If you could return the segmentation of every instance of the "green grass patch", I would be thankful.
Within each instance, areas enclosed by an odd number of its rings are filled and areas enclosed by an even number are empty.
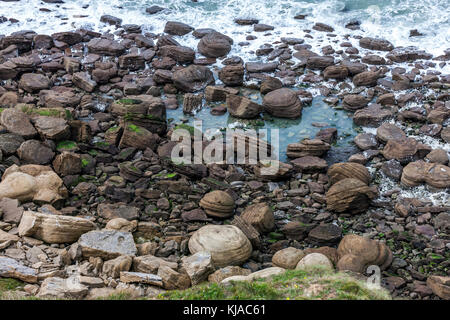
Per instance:
[[[195,131],[195,128],[192,126],[185,124],[181,124],[177,125],[174,129],[174,130],[183,129],[188,131],[191,136],[193,136]]]
[[[96,299],[98,300],[130,300],[133,298],[131,294],[131,293],[124,291],[123,292],[119,292],[111,294],[110,295],[105,297],[100,297]]]
[[[140,127],[133,124],[129,124],[128,127],[128,129],[134,132],[139,133],[141,131]]]
[[[72,141],[64,140],[66,141],[60,141],[57,145],[57,149],[58,151],[65,150],[67,151],[77,149],[77,145],[76,142]]]
[[[106,131],[112,133],[114,132],[117,132],[120,128],[119,126],[114,126],[110,128]]]
[[[22,290],[25,284],[25,283],[22,282],[18,280],[10,278],[0,278],[0,300],[6,299],[13,294],[14,291],[18,290]]]
[[[273,277],[269,279],[258,279],[251,281],[233,281],[228,284],[204,283],[186,290],[178,290],[170,291],[160,294],[157,298],[169,300],[272,300],[387,300],[392,299],[386,289],[376,288],[369,288],[365,282],[356,279],[345,273],[340,272],[336,273],[330,270],[318,267],[306,270],[289,270],[282,274]]]
[[[84,168],[88,166],[90,162],[88,159],[83,158],[81,161],[81,165],[83,169]]]
[[[124,104],[133,105],[142,103],[142,101],[138,99],[122,98],[124,99],[119,99],[117,102],[121,104]]]

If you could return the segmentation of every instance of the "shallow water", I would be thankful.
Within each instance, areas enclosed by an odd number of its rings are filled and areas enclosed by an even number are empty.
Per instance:
[[[271,130],[275,129],[279,129],[279,159],[282,161],[287,161],[286,150],[288,144],[299,142],[305,138],[313,138],[320,129],[332,127],[337,128],[338,132],[338,137],[337,141],[332,148],[339,149],[352,146],[354,137],[357,133],[350,114],[343,110],[336,109],[328,105],[322,101],[323,97],[318,96],[313,99],[311,105],[303,107],[301,118],[293,120],[289,119],[276,118],[265,114],[258,119],[250,120],[239,119],[232,116],[228,113],[219,116],[211,115],[209,105],[207,104],[193,116],[183,115],[182,104],[176,110],[167,110],[167,115],[168,119],[173,119],[172,123],[177,123],[184,119],[188,124],[193,125],[194,120],[202,120],[202,129],[206,136],[211,136],[222,129],[267,129],[267,138],[270,138]],[[257,102],[261,102],[261,98],[258,92],[254,92],[248,96]]]

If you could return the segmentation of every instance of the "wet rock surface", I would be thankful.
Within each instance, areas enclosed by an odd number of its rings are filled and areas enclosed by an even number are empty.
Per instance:
[[[146,290],[182,289],[208,281],[218,283],[232,279],[246,280],[278,274],[287,269],[306,268],[317,265],[366,274],[370,265],[380,266],[383,283],[395,297],[418,299],[448,299],[449,162],[449,76],[437,70],[446,63],[449,55],[438,58],[419,48],[404,48],[379,38],[334,35],[334,26],[312,21],[306,37],[293,35],[249,49],[249,56],[236,56],[234,49],[278,30],[267,21],[247,18],[236,19],[237,28],[250,28],[245,44],[211,28],[196,29],[180,21],[168,21],[162,34],[146,34],[143,27],[106,15],[98,19],[116,33],[99,33],[82,29],[45,35],[29,31],[0,37],[0,174],[0,276],[13,278],[35,285],[34,295],[45,298],[84,298],[119,288],[135,288],[142,297]],[[281,136],[288,161],[274,161],[275,171],[267,171],[271,163],[259,158],[253,163],[189,163],[173,161],[170,156],[176,147],[175,129],[196,133],[190,121],[195,117],[227,126],[232,123],[245,130],[262,127],[285,128],[308,120],[312,126],[288,131]],[[246,139],[242,144],[266,151],[274,147],[259,139]],[[312,46],[311,36],[328,40],[320,47]],[[166,9],[154,5],[146,10],[150,16]],[[349,115],[351,130],[339,121],[342,114]],[[325,103],[332,112],[328,116],[318,114]],[[356,21],[345,26],[350,30],[360,28]],[[212,141],[205,141],[200,150],[208,150]]]

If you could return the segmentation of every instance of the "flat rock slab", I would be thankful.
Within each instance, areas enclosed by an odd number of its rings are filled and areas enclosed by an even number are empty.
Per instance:
[[[20,236],[27,236],[42,240],[48,243],[71,243],[76,242],[83,233],[96,229],[96,224],[87,219],[69,216],[49,214],[30,211],[25,211],[22,216],[22,218],[18,228]]]
[[[271,72],[275,71],[278,66],[278,63],[274,62],[275,63],[267,63],[251,62],[247,62],[245,66],[247,70],[247,72],[253,73],[266,72]]]
[[[88,287],[80,283],[79,277],[72,277],[65,279],[57,277],[51,277],[45,279],[42,284],[39,292],[37,296],[39,297],[52,298],[72,298],[76,299],[83,298],[88,292]]]
[[[82,249],[82,253],[84,257],[101,257],[104,259],[112,259],[121,255],[126,255],[135,256],[137,251],[132,234],[127,232],[123,232],[111,230],[100,230],[98,231],[91,231],[82,235],[79,240],[79,243]]]
[[[37,270],[24,266],[14,259],[2,256],[0,256],[0,277],[13,278],[18,279],[28,283],[37,283]]]
[[[161,287],[163,286],[162,278],[160,276],[152,274],[137,272],[131,272],[123,271],[121,272],[120,273],[120,281],[126,283],[141,283],[158,286]]]

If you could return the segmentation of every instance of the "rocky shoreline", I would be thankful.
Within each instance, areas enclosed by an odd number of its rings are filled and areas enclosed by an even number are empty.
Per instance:
[[[101,16],[101,21],[115,27],[114,34],[77,30],[46,35],[27,30],[0,37],[0,140],[2,181],[0,187],[0,277],[11,277],[26,282],[24,295],[56,298],[94,298],[125,289],[137,296],[156,296],[164,290],[183,289],[205,281],[222,282],[272,276],[285,270],[318,265],[363,275],[372,264],[380,267],[382,285],[390,290],[394,298],[419,299],[450,299],[449,254],[450,205],[448,195],[450,184],[449,152],[450,130],[450,75],[437,71],[450,61],[450,49],[437,58],[415,47],[397,48],[387,40],[357,36],[358,47],[347,41],[338,41],[314,53],[307,38],[283,37],[274,43],[264,45],[253,54],[263,62],[245,61],[240,57],[228,55],[234,45],[246,46],[213,29],[197,29],[180,22],[168,21],[162,34],[143,34],[140,25],[124,24],[118,17]],[[324,158],[334,150],[340,129],[324,126],[316,136],[287,145],[288,159],[274,175],[261,175],[264,162],[253,165],[201,164],[183,165],[173,163],[169,157],[176,143],[170,139],[175,128],[195,129],[185,124],[168,120],[166,111],[181,108],[187,117],[202,108],[210,108],[211,115],[229,114],[238,119],[260,119],[262,115],[297,120],[313,97],[312,92],[319,92],[327,104],[353,113],[353,122],[360,132],[354,139],[355,150],[345,162],[331,163]],[[246,37],[250,41],[277,28],[252,19],[235,19],[236,25],[252,25],[254,32]],[[403,191],[420,186],[429,192],[443,194],[439,201],[401,196]],[[333,40],[333,27],[319,22],[310,27]],[[176,37],[194,37],[199,41],[196,49],[180,45]],[[257,90],[264,96],[261,103],[244,94],[242,88]],[[384,180],[390,181],[397,187],[379,192]],[[411,136],[428,137],[435,143],[430,145]],[[358,27],[358,23],[348,25],[349,31]],[[268,148],[267,144],[256,141],[259,147]]]

